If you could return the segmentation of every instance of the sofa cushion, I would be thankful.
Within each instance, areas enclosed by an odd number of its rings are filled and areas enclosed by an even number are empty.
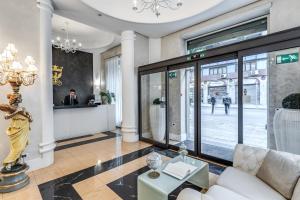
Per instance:
[[[299,177],[298,183],[297,183],[293,193],[292,200],[299,200],[300,198],[300,179]]]
[[[217,184],[233,191],[252,200],[286,200],[284,197],[274,190],[260,179],[247,173],[235,168],[229,167],[228,167],[220,176],[218,180],[217,179]]]
[[[215,200],[249,200],[249,199],[241,195],[223,187],[216,185],[215,185],[211,187],[206,194],[211,197]]]
[[[237,144],[235,148],[233,162],[233,167],[240,169],[252,175],[256,175],[268,151],[267,149],[263,149],[249,146],[241,144]]]
[[[264,181],[264,182],[268,184],[284,196],[285,198],[290,199],[292,198],[293,192],[297,182],[300,176],[300,156],[288,153],[283,152],[279,152],[271,150],[268,153],[262,165],[257,174],[257,177]]]
[[[177,200],[199,200],[201,196],[202,195],[202,199],[200,200],[216,200],[211,197],[205,194],[202,194],[199,192],[193,189],[188,188],[184,188],[186,189],[183,189],[180,193],[177,198]]]

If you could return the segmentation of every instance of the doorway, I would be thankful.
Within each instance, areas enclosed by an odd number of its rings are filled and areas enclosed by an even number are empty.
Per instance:
[[[198,114],[199,115],[200,137],[200,154],[225,160],[232,161],[232,157],[235,146],[238,144],[238,111],[239,107],[235,97],[238,89],[238,74],[236,71],[230,72],[230,68],[233,66],[237,66],[238,62],[237,57],[237,53],[225,56],[206,59],[199,61],[199,75],[200,79],[199,84],[201,89],[198,94],[201,98]]]

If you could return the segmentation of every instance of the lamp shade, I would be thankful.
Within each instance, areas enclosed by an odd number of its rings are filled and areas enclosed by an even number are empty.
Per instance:
[[[23,67],[20,62],[16,61],[14,61],[11,66],[10,69],[10,70],[17,71],[22,71],[23,69]]]
[[[27,72],[30,72],[36,74],[38,70],[36,66],[32,64],[28,65],[28,67],[26,69]]]
[[[18,50],[16,48],[14,44],[11,43],[10,42],[6,48],[6,50],[11,52],[13,54],[17,54]]]
[[[6,49],[5,49],[1,55],[2,59],[2,62],[6,62],[7,63],[13,61],[14,58],[12,52]]]

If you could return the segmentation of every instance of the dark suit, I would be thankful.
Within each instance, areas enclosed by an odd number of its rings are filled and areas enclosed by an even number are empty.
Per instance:
[[[225,114],[228,115],[228,111],[230,107],[230,105],[232,102],[230,97],[224,97],[223,99],[223,103],[225,107]]]
[[[75,99],[74,97],[72,98],[71,99],[70,95],[66,95],[68,96],[65,96],[64,101],[64,105],[77,105],[78,103],[77,96]]]

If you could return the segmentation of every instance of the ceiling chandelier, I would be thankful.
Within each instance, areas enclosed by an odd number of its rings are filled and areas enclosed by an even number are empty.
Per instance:
[[[168,8],[172,10],[176,10],[180,8],[182,5],[182,4],[181,0],[133,0],[133,10],[138,12],[139,13],[144,12],[142,11],[150,9],[158,18],[160,15],[160,9],[163,8]]]
[[[71,39],[69,37],[68,22],[66,22],[66,27],[61,30],[64,32],[65,32],[66,36],[65,40],[58,36],[54,39],[52,41],[52,46],[55,48],[61,49],[61,50],[66,52],[67,53],[74,53],[82,48],[82,43],[77,43],[77,40],[75,38]]]

